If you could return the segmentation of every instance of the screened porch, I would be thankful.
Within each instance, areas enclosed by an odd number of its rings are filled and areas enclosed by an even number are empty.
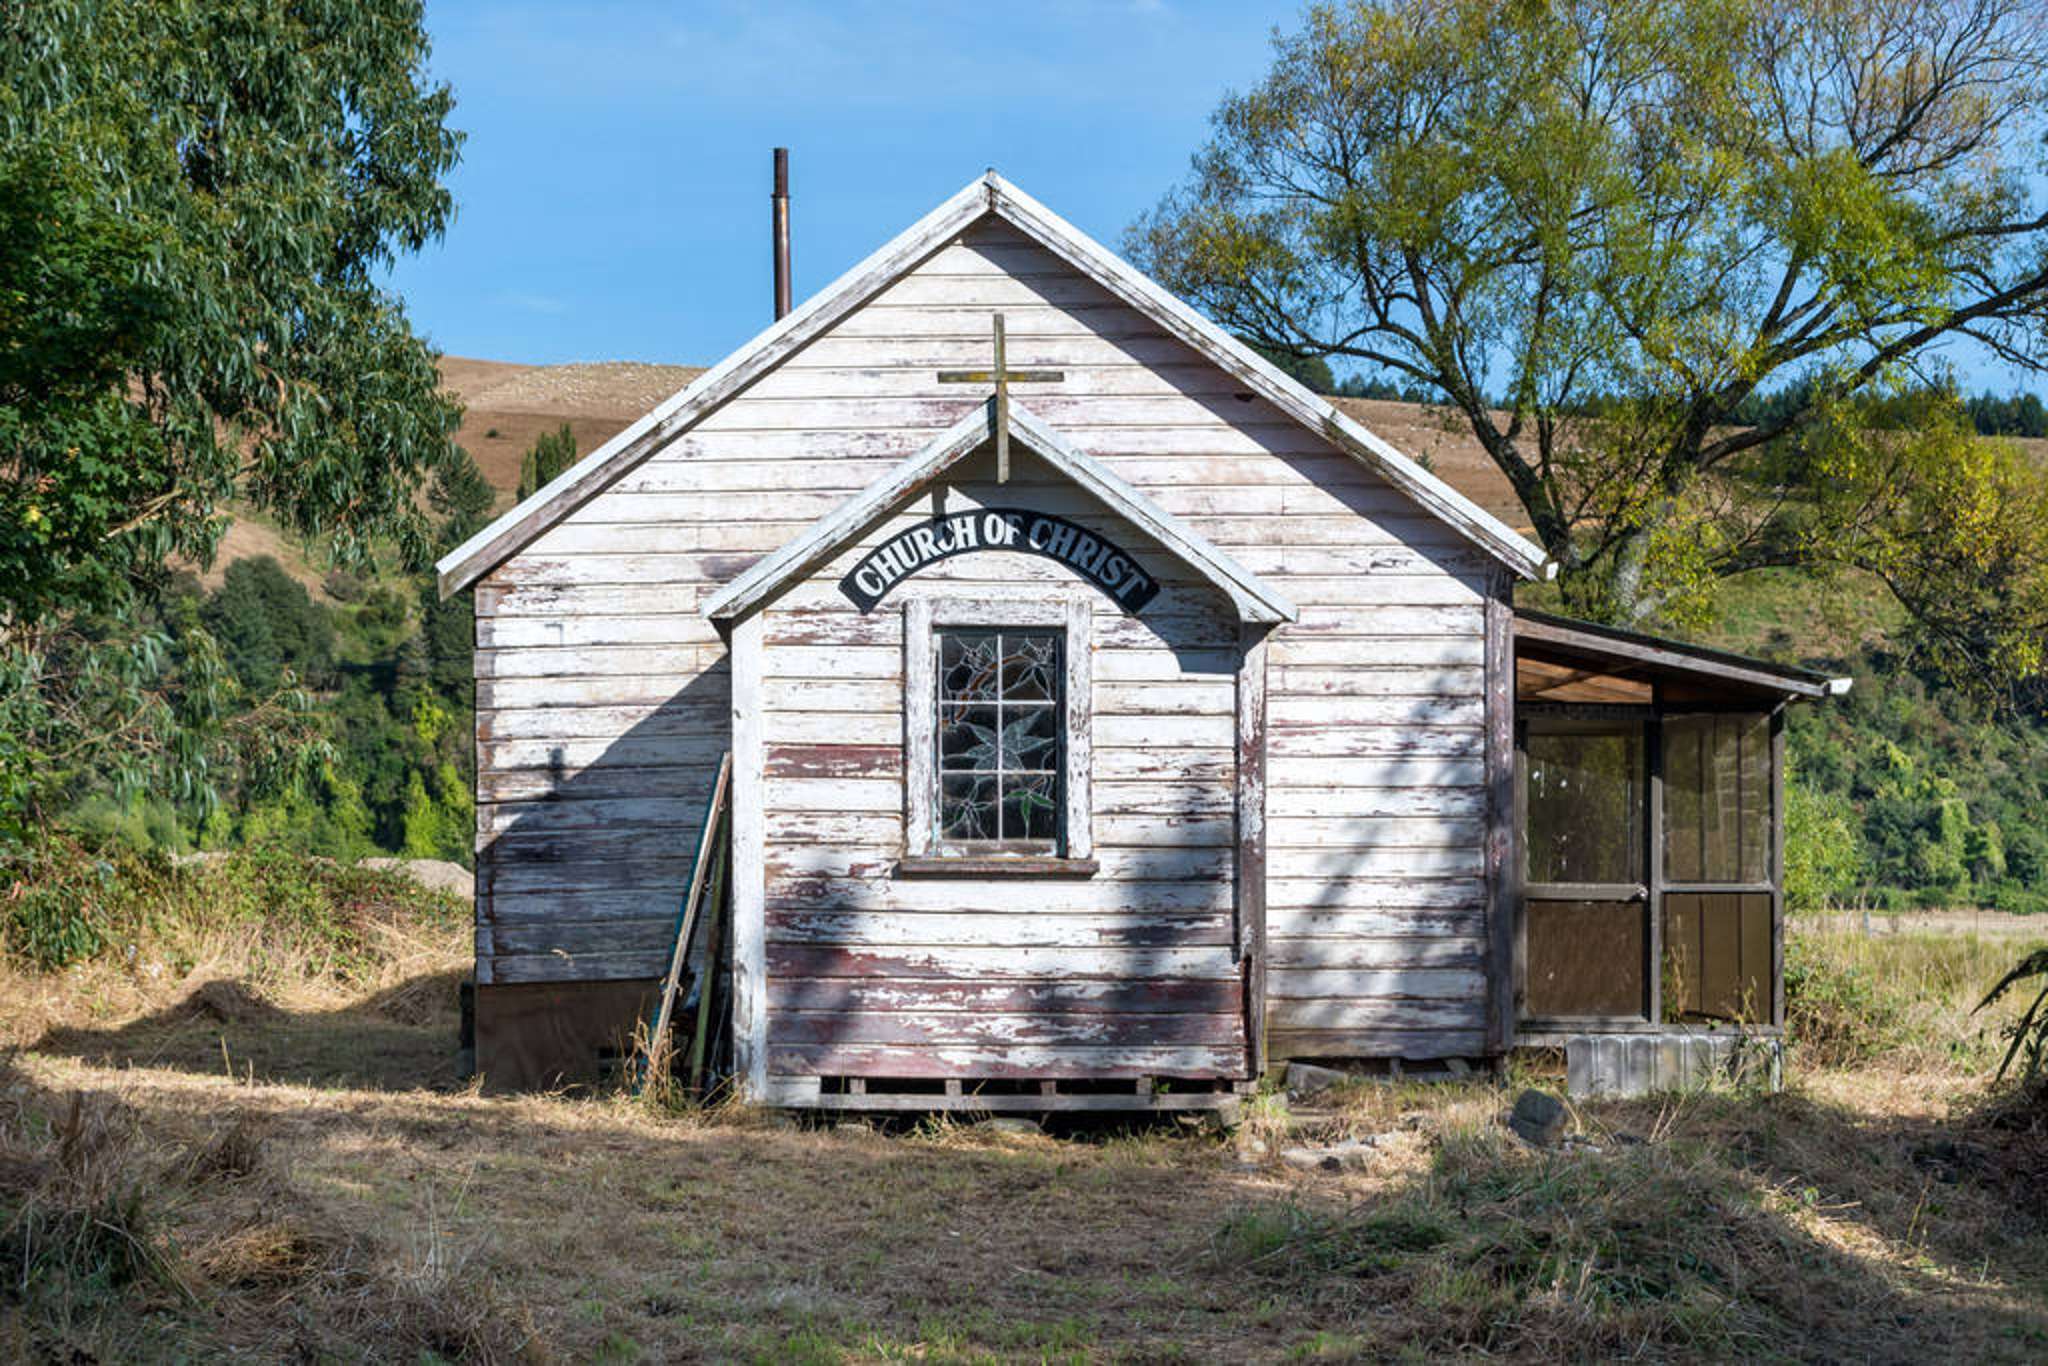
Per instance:
[[[1783,1024],[1783,748],[1786,705],[1840,691],[1846,684],[1807,671],[1522,610],[1515,615],[1515,797],[1519,874],[1515,893],[1514,998],[1518,1042],[1540,1044],[1570,1035],[1708,1029],[1774,1032]]]

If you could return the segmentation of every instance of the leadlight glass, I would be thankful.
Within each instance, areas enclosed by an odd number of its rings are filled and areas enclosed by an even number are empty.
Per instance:
[[[949,629],[938,632],[937,709],[940,837],[948,842],[1056,847],[1062,823],[1061,730],[1062,635],[1058,632],[985,629]]]

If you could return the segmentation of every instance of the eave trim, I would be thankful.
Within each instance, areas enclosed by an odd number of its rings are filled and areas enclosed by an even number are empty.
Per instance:
[[[984,402],[790,542],[759,561],[705,601],[702,615],[721,623],[737,620],[831,560],[904,500],[939,477],[995,436],[995,403]],[[1270,624],[1298,619],[1298,609],[1283,595],[1012,399],[1009,406],[1011,435],[1226,595],[1243,622]]]

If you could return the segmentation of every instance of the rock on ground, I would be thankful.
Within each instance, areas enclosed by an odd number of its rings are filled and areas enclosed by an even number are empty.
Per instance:
[[[1532,1146],[1545,1148],[1557,1146],[1563,1135],[1569,1117],[1564,1103],[1556,1097],[1536,1089],[1527,1089],[1519,1095],[1507,1120],[1508,1127]]]
[[[451,861],[426,859],[407,859],[388,857],[373,857],[360,860],[359,867],[395,871],[405,875],[428,889],[448,892],[464,898],[472,897],[474,889],[474,879],[471,871]]]
[[[1038,1135],[1043,1133],[1042,1124],[1035,1119],[1013,1116],[995,1116],[980,1121],[976,1127],[984,1131],[1013,1135]]]
[[[1295,1097],[1306,1097],[1316,1095],[1333,1087],[1358,1080],[1351,1073],[1299,1062],[1289,1062],[1285,1074],[1286,1090]]]
[[[1290,1165],[1302,1168],[1335,1171],[1362,1169],[1369,1166],[1380,1144],[1380,1136],[1369,1136],[1320,1145],[1304,1145],[1285,1148],[1281,1153],[1282,1160]]]

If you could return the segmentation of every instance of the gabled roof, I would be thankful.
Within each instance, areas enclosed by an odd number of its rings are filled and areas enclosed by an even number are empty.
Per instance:
[[[961,189],[885,246],[443,558],[437,566],[443,596],[465,589],[675,437],[681,434],[984,216],[995,216],[1028,236],[1239,380],[1250,390],[1367,466],[1523,578],[1545,577],[1550,567],[1543,551],[1402,453],[1287,376],[1095,241],[992,171]]]
[[[995,435],[996,405],[991,398],[780,549],[757,562],[704,602],[703,615],[720,622],[737,619],[832,559],[893,508],[988,442]],[[1066,440],[1012,399],[1008,407],[1010,433],[1225,594],[1243,621],[1265,623],[1295,620],[1299,612],[1289,601],[1181,521]]]

